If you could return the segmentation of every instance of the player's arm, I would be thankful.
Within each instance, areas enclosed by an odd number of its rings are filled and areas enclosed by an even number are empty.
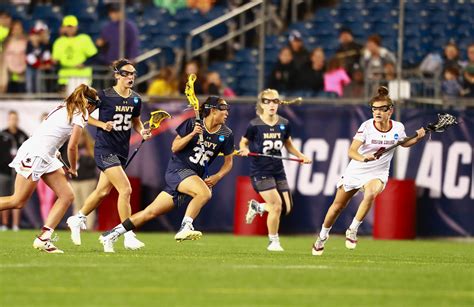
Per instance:
[[[366,162],[371,161],[376,159],[374,155],[372,154],[363,155],[358,152],[358,150],[363,144],[363,142],[357,139],[353,139],[353,140],[348,152],[348,155],[351,159],[362,162]]]
[[[82,127],[78,125],[74,125],[73,128],[72,133],[69,140],[67,150],[67,154],[69,162],[70,167],[68,171],[73,177],[77,177],[77,170],[78,152],[78,148],[79,140],[81,136],[83,128]]]
[[[89,116],[88,121],[87,119],[88,124],[102,129],[109,132],[113,129],[113,121],[102,122],[102,121],[96,119],[91,116]]]
[[[175,153],[180,151],[185,148],[187,144],[191,141],[193,137],[197,134],[203,133],[203,129],[199,123],[195,123],[193,130],[188,134],[182,137],[178,134],[176,137],[173,141],[171,148],[172,152]]]
[[[214,174],[204,179],[205,183],[211,188],[217,184],[225,175],[231,171],[233,164],[233,155],[232,153],[230,154],[225,156],[224,158],[224,162],[222,166],[217,173]]]
[[[239,155],[244,156],[248,156],[249,152],[250,152],[249,147],[249,141],[246,137],[242,137],[239,143]]]
[[[424,128],[419,128],[421,129],[416,130],[417,134],[417,137],[406,142],[406,143],[400,145],[404,147],[409,147],[414,145],[420,141],[420,140],[424,138],[426,132]]]
[[[285,147],[289,153],[303,160],[303,163],[308,164],[309,164],[313,161],[307,157],[298,150],[294,145],[290,136],[285,142]]]
[[[135,131],[141,135],[144,140],[148,140],[152,136],[151,131],[150,129],[145,129],[145,128],[139,116],[135,117],[132,117],[132,125]]]

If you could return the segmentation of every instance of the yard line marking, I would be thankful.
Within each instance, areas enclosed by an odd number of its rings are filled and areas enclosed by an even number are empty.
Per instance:
[[[250,265],[234,265],[230,266],[233,268],[242,269],[295,269],[330,269],[330,267],[326,265],[257,265],[254,264]]]

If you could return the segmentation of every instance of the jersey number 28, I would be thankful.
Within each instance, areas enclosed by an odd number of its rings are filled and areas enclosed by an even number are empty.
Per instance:
[[[263,148],[262,153],[265,154],[271,154],[274,150],[278,151],[282,149],[283,145],[283,142],[280,140],[274,140],[276,141],[268,140],[264,140],[262,146],[263,144]]]

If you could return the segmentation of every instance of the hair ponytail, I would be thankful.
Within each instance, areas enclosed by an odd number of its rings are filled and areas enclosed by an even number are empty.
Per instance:
[[[67,111],[68,122],[71,123],[74,114],[79,111],[85,116],[87,115],[87,111],[86,106],[87,108],[88,101],[86,97],[97,97],[97,91],[85,84],[80,84],[65,100],[65,104]]]
[[[376,102],[378,101],[387,102],[389,106],[393,106],[393,102],[389,96],[389,91],[387,87],[385,86],[379,86],[378,90],[377,91],[377,95],[376,95],[370,100],[369,105],[371,106]]]

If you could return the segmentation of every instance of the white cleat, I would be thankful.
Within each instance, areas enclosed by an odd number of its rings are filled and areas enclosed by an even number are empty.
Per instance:
[[[190,224],[182,224],[181,228],[175,236],[175,240],[179,242],[183,241],[184,240],[197,240],[201,238],[203,234],[199,231],[194,230],[193,226]]]
[[[267,248],[268,251],[283,252],[284,250],[281,246],[279,241],[270,241],[270,242]]]
[[[83,230],[87,229],[86,223],[87,219],[84,215],[80,217],[76,215],[72,215],[74,216],[70,216],[67,220],[67,224],[71,231],[71,238],[72,242],[76,245],[81,245],[81,234],[80,236],[81,229]]]
[[[355,249],[358,241],[357,238],[357,231],[354,231],[350,229],[347,229],[346,232],[346,238],[345,245],[347,249]]]
[[[328,235],[325,239],[321,239],[318,235],[318,238],[312,247],[312,255],[315,256],[320,256],[323,254],[324,250],[324,246],[327,241],[329,236]]]
[[[55,253],[60,254],[64,253],[64,252],[56,247],[52,242],[53,241],[57,241],[57,237],[54,238],[56,239],[42,239],[38,237],[34,240],[33,245],[33,247],[38,250],[47,252],[48,253]]]
[[[114,253],[114,244],[117,240],[119,236],[119,234],[112,229],[113,230],[104,233],[99,237],[99,241],[102,243],[104,250],[105,253]]]
[[[128,232],[124,234],[124,247],[129,250],[138,250],[145,246],[145,244],[136,238],[136,236],[134,232],[132,231],[128,231]]]
[[[257,214],[260,214],[261,217],[262,215],[263,214],[258,211],[258,206],[259,204],[256,200],[252,199],[248,202],[248,210],[245,217],[246,221],[247,224],[251,224]]]

